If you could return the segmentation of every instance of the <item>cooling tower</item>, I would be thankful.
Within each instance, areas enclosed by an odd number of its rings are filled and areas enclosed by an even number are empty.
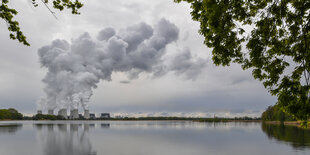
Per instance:
[[[48,115],[54,115],[54,111],[51,109],[49,110],[48,111]]]
[[[84,117],[85,119],[89,119],[90,118],[89,111],[90,110],[84,110]]]
[[[66,120],[68,116],[67,115],[67,109],[61,109],[58,111],[58,115],[63,116]]]
[[[37,113],[38,114],[42,114],[42,110],[38,110]]]
[[[70,111],[70,118],[73,119],[78,119],[79,118],[78,109],[74,109]]]

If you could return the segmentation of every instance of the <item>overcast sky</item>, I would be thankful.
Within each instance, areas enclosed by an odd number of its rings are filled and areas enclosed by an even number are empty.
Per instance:
[[[165,53],[161,56],[159,60],[173,57],[173,61],[169,61],[171,69],[160,76],[155,76],[148,71],[140,73],[139,78],[130,78],[127,73],[120,71],[114,71],[111,76],[111,81],[101,80],[93,94],[89,104],[90,111],[95,113],[108,112],[118,115],[134,115],[138,116],[151,115],[204,116],[213,116],[214,112],[218,116],[240,116],[244,115],[255,116],[259,115],[267,106],[275,104],[276,99],[270,95],[260,82],[253,79],[250,70],[243,71],[238,64],[233,64],[229,67],[217,67],[213,65],[210,56],[211,49],[207,48],[203,43],[203,37],[198,34],[199,23],[192,21],[190,14],[190,6],[185,3],[177,4],[170,0],[147,1],[143,0],[91,0],[84,3],[84,7],[80,11],[82,15],[71,15],[69,11],[56,12],[57,21],[41,2],[37,8],[33,7],[30,0],[12,0],[9,5],[20,12],[16,18],[20,24],[21,28],[32,46],[28,47],[9,39],[6,22],[0,22],[0,41],[1,45],[0,60],[0,108],[6,108],[13,107],[26,114],[34,114],[37,107],[36,103],[44,93],[43,89],[46,85],[42,81],[47,72],[47,68],[42,68],[39,60],[38,49],[44,46],[49,45],[56,39],[65,39],[69,44],[87,31],[91,38],[98,38],[99,32],[105,28],[112,28],[119,33],[126,32],[126,28],[143,22],[156,30],[156,26],[163,19],[178,28],[178,37],[170,43],[164,48]],[[195,67],[183,71],[184,63],[176,63],[188,56],[196,60],[200,59],[204,61],[199,69]],[[161,65],[160,61],[156,61],[156,66]]]

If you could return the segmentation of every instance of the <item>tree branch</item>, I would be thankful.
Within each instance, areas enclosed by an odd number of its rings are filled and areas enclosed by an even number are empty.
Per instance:
[[[55,14],[56,13],[52,11],[47,4],[47,2],[46,4],[44,0],[41,0],[42,2],[45,6],[50,12],[54,17],[56,20],[58,19]]]

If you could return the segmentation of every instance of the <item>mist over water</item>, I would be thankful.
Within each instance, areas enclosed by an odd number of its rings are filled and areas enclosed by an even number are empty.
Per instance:
[[[60,121],[38,121],[34,122],[31,121],[27,122],[0,122],[0,146],[1,154],[12,155],[26,155],[30,154],[35,155],[97,155],[101,154],[110,155],[118,154],[135,155],[139,154],[158,155],[216,155],[220,154],[239,155],[255,155],[270,154],[277,155],[290,154],[305,155],[310,153],[310,146],[308,142],[310,138],[310,131],[300,129],[293,127],[283,127],[272,125],[263,125],[260,123],[205,123],[185,121],[83,121],[68,121],[64,122]],[[282,136],[278,136],[280,131]]]

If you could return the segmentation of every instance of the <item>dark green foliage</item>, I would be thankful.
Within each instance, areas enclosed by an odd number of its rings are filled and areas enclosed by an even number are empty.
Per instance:
[[[224,118],[202,118],[197,121],[202,122],[226,122],[230,121],[230,119]]]
[[[21,120],[23,119],[23,115],[16,110],[12,108],[8,109],[0,109],[0,120]]]
[[[200,23],[200,34],[206,38],[204,42],[208,47],[212,48],[213,62],[217,65],[229,66],[233,62],[241,64],[243,69],[252,69],[253,78],[260,80],[272,95],[276,95],[278,98],[277,104],[286,112],[290,114],[297,119],[302,120],[308,120],[310,117],[310,12],[310,0],[173,0],[177,2],[185,1],[191,4],[192,12],[191,11],[192,18]],[[250,32],[249,27],[253,28]],[[244,49],[242,45],[246,45]]]
[[[20,29],[19,24],[16,20],[13,19],[14,16],[17,15],[18,11],[8,6],[9,0],[2,0],[2,2],[0,5],[0,18],[1,18],[6,22],[8,26],[8,30],[10,31],[10,35],[9,35],[11,39],[15,40],[17,39],[20,43],[24,43],[22,44],[29,46],[31,45],[27,42],[26,37]],[[84,5],[78,0],[52,0],[53,6],[54,8],[60,10],[61,12],[64,8],[68,9],[71,9],[72,14],[81,14],[77,11]],[[38,5],[37,0],[36,0],[32,0],[32,2],[33,6],[37,7]],[[47,6],[47,4],[50,2],[47,0],[38,0],[39,1],[43,3]],[[53,15],[55,13],[50,10]]]
[[[31,119],[36,120],[65,120],[65,118],[63,116],[57,115],[58,116],[54,115],[49,115],[41,114],[37,114]]]
[[[33,120],[33,117],[25,116],[24,115],[23,120]]]
[[[263,121],[282,121],[280,122],[287,121],[295,121],[295,119],[291,116],[290,115],[283,112],[279,106],[280,105],[276,105],[274,106],[270,106],[263,112],[261,117]]]
[[[8,29],[10,32],[10,39],[14,39],[13,40],[17,39],[17,40],[25,45],[29,46],[30,45],[26,40],[26,38],[20,29],[19,24],[17,21],[13,20],[13,17],[18,13],[15,9],[9,8],[7,4],[8,4],[9,0],[2,0],[2,4],[0,6],[0,18],[1,18],[6,21],[7,25],[8,25]]]
[[[262,130],[269,138],[273,138],[279,141],[283,141],[286,142],[291,145],[295,148],[301,149],[305,149],[310,147],[310,130],[306,129],[299,128],[295,126],[277,125],[265,123],[262,123]]]

